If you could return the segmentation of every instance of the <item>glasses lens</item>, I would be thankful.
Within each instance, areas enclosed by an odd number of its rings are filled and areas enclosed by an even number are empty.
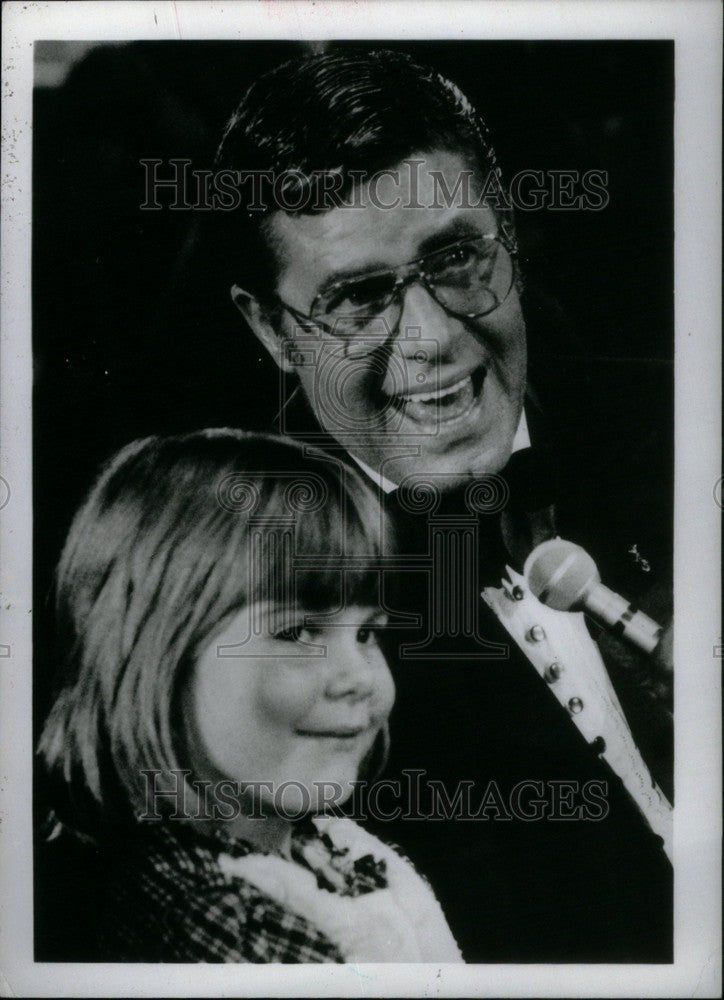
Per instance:
[[[506,298],[513,284],[514,272],[512,258],[504,246],[495,239],[482,239],[462,243],[441,252],[428,259],[426,270],[427,283],[440,303],[451,311],[465,315],[474,316],[484,315],[496,309]]]
[[[336,336],[352,336],[366,329],[370,322],[383,314],[389,305],[394,295],[396,278],[394,274],[383,273],[366,276],[336,285],[320,296],[314,308],[313,317],[334,328]]]
[[[400,306],[399,301],[393,300],[382,315],[368,317],[364,322],[364,326],[357,329],[353,335],[338,333],[339,323],[331,332],[336,335],[346,358],[363,357],[378,350],[388,344],[396,329],[399,319]]]

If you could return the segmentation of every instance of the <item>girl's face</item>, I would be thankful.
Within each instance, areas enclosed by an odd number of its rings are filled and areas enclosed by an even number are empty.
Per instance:
[[[323,624],[305,625],[305,619],[313,617],[301,609],[281,613],[270,604],[255,603],[240,610],[198,657],[187,691],[185,708],[192,760],[201,773],[193,776],[243,783],[259,782],[259,800],[286,814],[318,809],[326,800],[340,802],[349,797],[359,769],[389,715],[394,699],[394,684],[378,643],[378,633],[386,618],[373,608],[353,607],[334,614],[313,616]]]

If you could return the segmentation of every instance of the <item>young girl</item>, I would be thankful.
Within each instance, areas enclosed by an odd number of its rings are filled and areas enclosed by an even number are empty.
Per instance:
[[[386,619],[379,605],[377,568],[383,548],[381,508],[359,475],[330,457],[276,438],[226,429],[132,443],[109,463],[74,520],[57,572],[57,619],[62,671],[58,693],[38,745],[53,806],[51,840],[87,857],[97,879],[83,956],[109,961],[341,962],[348,961],[459,961],[461,957],[433,893],[407,861],[346,817],[324,814],[326,803],[343,804],[361,776],[374,776],[383,762],[394,687],[376,636]]]

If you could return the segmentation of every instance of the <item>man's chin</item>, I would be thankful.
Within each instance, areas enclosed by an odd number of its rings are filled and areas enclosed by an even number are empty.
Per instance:
[[[476,448],[464,449],[456,449],[442,454],[422,449],[422,453],[418,456],[378,461],[381,473],[387,480],[397,485],[406,482],[412,483],[416,479],[433,482],[444,492],[457,489],[482,476],[499,473],[508,463],[511,452],[511,442],[498,442],[484,443]]]

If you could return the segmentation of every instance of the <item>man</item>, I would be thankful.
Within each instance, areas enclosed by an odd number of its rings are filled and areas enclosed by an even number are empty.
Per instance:
[[[605,479],[582,474],[581,452],[597,441],[576,439],[575,403],[557,407],[574,446],[553,459],[548,441],[564,442],[543,425],[557,420],[526,388],[526,329],[515,234],[496,159],[484,124],[457,86],[394,52],[332,52],[285,64],[254,83],[231,121],[219,151],[217,168],[270,179],[272,196],[263,207],[255,189],[240,212],[225,214],[234,304],[284,374],[300,386],[282,408],[279,430],[325,444],[333,455],[355,461],[384,494],[400,538],[395,654],[398,703],[392,726],[391,780],[414,770],[424,785],[405,777],[408,800],[378,831],[400,844],[430,877],[468,961],[665,961],[671,958],[671,871],[657,838],[603,758],[605,746],[585,741],[572,719],[579,707],[563,708],[533,668],[534,652],[518,647],[490,603],[508,566],[519,572],[531,547],[559,531],[589,543],[584,509],[605,533],[609,502]],[[561,808],[562,786],[604,796],[605,808],[586,812],[580,800]],[[510,807],[525,783],[544,796],[546,810]],[[475,798],[474,816],[454,812],[460,789]],[[634,694],[629,701],[643,737],[652,730]],[[539,628],[526,642],[550,641],[555,655],[569,655]],[[515,601],[515,578],[509,574],[506,593]]]

